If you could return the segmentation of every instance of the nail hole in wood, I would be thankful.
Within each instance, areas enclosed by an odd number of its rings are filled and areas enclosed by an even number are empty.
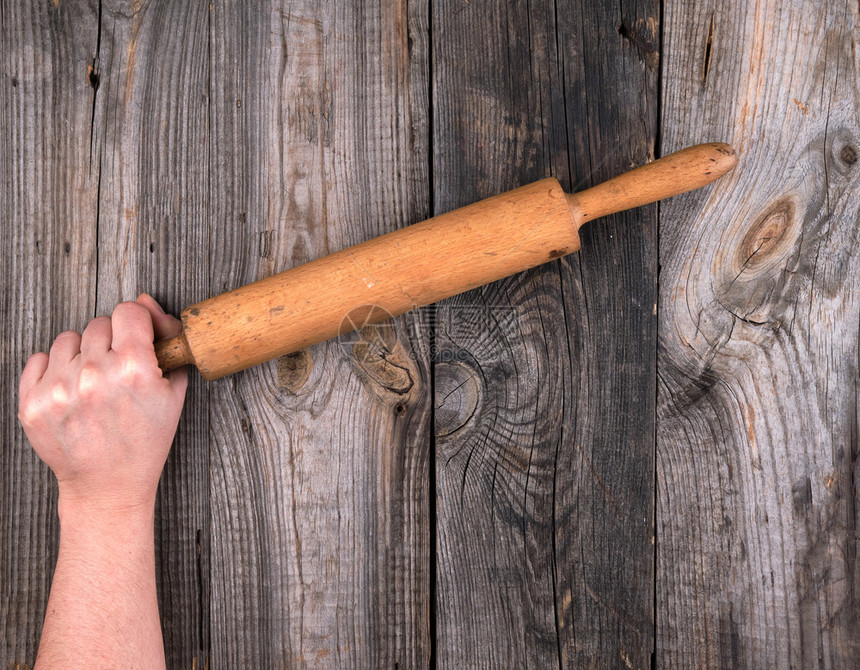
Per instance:
[[[89,85],[95,90],[99,88],[100,78],[98,72],[93,63],[87,66],[87,76]]]

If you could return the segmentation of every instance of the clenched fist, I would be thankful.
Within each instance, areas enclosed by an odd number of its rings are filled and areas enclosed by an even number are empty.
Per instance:
[[[19,419],[34,450],[58,477],[60,510],[70,506],[102,511],[121,510],[154,504],[157,485],[178,424],[187,385],[187,370],[183,368],[163,377],[152,346],[155,336],[162,338],[176,335],[181,329],[180,321],[166,314],[152,297],[143,293],[136,302],[120,303],[110,316],[94,318],[80,334],[70,331],[58,335],[48,354],[38,352],[29,359],[20,378]]]

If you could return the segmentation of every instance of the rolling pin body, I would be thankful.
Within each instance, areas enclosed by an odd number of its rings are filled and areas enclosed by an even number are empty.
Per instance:
[[[374,323],[488,283],[579,250],[578,228],[586,221],[611,212],[651,202],[704,185],[733,167],[736,155],[726,144],[695,146],[648,164],[574,196],[565,193],[556,179],[547,178],[381,236],[188,307],[182,313],[183,332],[175,338],[155,343],[160,366],[166,371],[187,363],[195,364],[204,378],[212,380],[320,342],[362,325]]]

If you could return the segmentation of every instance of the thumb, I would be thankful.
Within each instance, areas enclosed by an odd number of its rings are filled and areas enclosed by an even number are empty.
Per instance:
[[[152,320],[156,339],[166,339],[177,335],[182,332],[182,322],[178,319],[165,313],[157,301],[147,293],[143,293],[138,298],[136,302],[149,310]],[[187,366],[182,366],[166,375],[176,395],[177,400],[181,405],[184,399],[188,383],[188,375]]]
[[[142,293],[136,300],[137,303],[147,308],[152,319],[154,331],[156,339],[164,339],[178,335],[182,330],[182,324],[180,320],[168,314],[166,314],[159,304],[153,297],[146,293]]]

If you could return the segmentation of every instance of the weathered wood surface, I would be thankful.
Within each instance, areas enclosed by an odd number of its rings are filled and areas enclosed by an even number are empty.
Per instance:
[[[202,250],[208,218],[208,83],[207,42],[208,4],[148,4],[134,9],[125,3],[65,2],[54,6],[49,3],[19,3],[2,16],[4,50],[12,57],[3,69],[4,165],[9,166],[3,198],[3,232],[11,238],[2,248],[5,254],[4,291],[4,388],[10,390],[6,404],[3,480],[4,589],[2,612],[6,662],[32,664],[56,551],[53,480],[22,441],[14,416],[16,379],[29,353],[49,347],[53,336],[69,328],[81,329],[94,315],[109,313],[121,300],[133,300],[142,290],[154,294],[169,310],[207,296],[208,263]],[[194,379],[176,443],[162,478],[157,519],[157,573],[166,645],[171,666],[189,666],[207,650],[206,549],[209,522],[208,505],[207,391]]]
[[[0,404],[3,444],[0,461],[3,477],[0,486],[0,590],[0,646],[5,664],[33,663],[47,601],[50,576],[57,556],[56,487],[52,476],[28,446],[16,418],[18,376],[31,352],[48,347],[53,337],[69,327],[82,326],[94,312],[96,275],[91,271],[96,253],[98,194],[98,172],[90,169],[90,138],[93,92],[85,74],[97,37],[97,14],[85,9],[67,18],[65,27],[58,31],[59,17],[48,3],[20,3],[0,8],[2,80],[0,84],[0,162],[3,172],[0,182],[0,249],[3,268],[0,295],[3,341],[0,355],[4,401]]]
[[[805,2],[717,3],[671,0],[665,3],[662,152],[696,141],[718,138],[735,144],[742,158],[739,170],[710,189],[678,198],[660,207],[660,322],[658,444],[657,667],[856,668],[860,658],[860,603],[857,588],[858,325],[860,317],[858,186],[860,182],[856,39],[858,35],[858,4]]]
[[[17,376],[28,354],[145,289],[172,309],[476,199],[550,174],[577,190],[650,158],[698,141],[731,140],[743,156],[738,172],[713,187],[660,205],[659,253],[655,205],[588,225],[580,254],[306,352],[206,385],[196,377],[159,495],[157,545],[161,608],[170,667],[651,667],[708,667],[853,667],[858,656],[855,462],[858,454],[858,262],[856,58],[857,6],[838,3],[643,1],[631,3],[335,2],[20,1],[0,3],[0,189],[2,448],[0,452],[0,646],[6,666],[30,667],[35,656],[58,541],[53,479],[26,445],[15,418]]]
[[[602,220],[583,229],[583,252],[438,304],[435,363],[437,518],[437,644],[439,667],[649,667],[653,645],[653,477],[656,313],[656,206]],[[433,2],[435,210],[444,211],[548,175],[557,176],[566,188],[582,189],[650,158],[656,137],[658,3],[646,0],[626,7],[601,3],[509,2],[499,11],[488,11],[484,3]]]
[[[211,383],[211,662],[225,667],[426,667],[430,653],[428,595],[430,570],[428,477],[430,401],[429,362],[421,312],[386,325]],[[427,9],[397,1],[370,4],[313,2],[249,3],[238,1],[212,4],[212,226],[209,247],[213,286],[232,288],[427,217]]]
[[[209,65],[205,57],[207,50],[208,3],[198,0],[181,4],[168,2],[131,4],[114,0],[98,3],[98,37],[90,47],[95,61],[86,67],[93,93],[91,163],[98,176],[99,203],[96,220],[99,248],[90,271],[98,274],[95,288],[96,314],[108,314],[121,300],[133,300],[142,290],[151,293],[171,312],[209,295],[209,264],[205,251],[209,219]],[[166,651],[171,668],[204,664],[208,648],[207,578],[209,519],[209,390],[199,378],[192,376],[179,432],[161,480],[156,517],[157,579]],[[64,15],[80,13],[78,6],[62,4],[58,8],[61,27]]]

